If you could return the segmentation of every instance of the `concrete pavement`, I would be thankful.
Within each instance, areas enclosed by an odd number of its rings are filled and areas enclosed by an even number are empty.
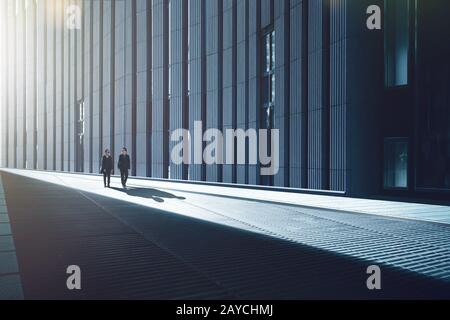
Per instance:
[[[450,229],[448,224],[425,221],[377,214],[364,214],[311,206],[313,199],[323,206],[332,206],[334,198],[313,196],[305,206],[295,203],[307,199],[305,195],[289,194],[267,191],[228,188],[131,179],[128,190],[121,190],[118,178],[113,179],[113,189],[104,189],[100,177],[79,175],[13,170],[4,170],[3,176],[13,232],[16,241],[20,269],[24,284],[25,297],[99,298],[103,297],[180,298],[346,298],[448,297],[450,285]],[[66,292],[63,268],[66,263],[78,263],[86,270],[91,288],[80,293]],[[369,292],[365,286],[367,266],[375,263],[382,266],[384,289],[380,292]],[[42,292],[42,282],[36,283],[37,274],[48,281],[53,289]],[[449,209],[441,206],[426,206],[431,211]],[[38,253],[43,255],[48,263],[38,264]],[[362,199],[346,199],[346,204],[353,200],[362,205]],[[375,211],[374,201],[365,207]],[[152,287],[149,282],[157,282],[158,286]],[[92,288],[111,288],[106,291]],[[390,210],[395,213],[393,202]],[[181,283],[183,290],[174,283]],[[166,262],[174,268],[167,268]]]
[[[19,273],[14,242],[12,234],[8,212],[6,204],[5,195],[1,175],[0,176],[0,300],[5,299],[22,299],[23,295],[21,281]]]

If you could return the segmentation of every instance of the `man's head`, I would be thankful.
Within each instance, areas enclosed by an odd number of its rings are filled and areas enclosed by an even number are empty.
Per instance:
[[[122,149],[122,154],[125,155],[127,154],[127,149],[128,148],[124,147]]]

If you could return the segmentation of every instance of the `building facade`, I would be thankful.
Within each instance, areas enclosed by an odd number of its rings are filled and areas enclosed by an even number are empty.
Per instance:
[[[0,11],[5,48],[2,52],[3,123],[1,145],[1,165],[5,167],[93,173],[98,173],[103,150],[109,148],[115,156],[126,145],[131,155],[133,176],[273,186],[342,192],[354,197],[384,194],[446,194],[450,189],[450,118],[448,89],[450,83],[449,50],[450,12],[447,0],[92,0],[3,0]],[[174,164],[169,160],[173,144],[169,133],[181,128],[192,131],[199,120],[204,129],[280,129],[280,171],[273,177],[261,176],[259,164]],[[381,9],[381,30],[367,28],[367,8],[374,5]],[[255,151],[247,145],[246,160]]]

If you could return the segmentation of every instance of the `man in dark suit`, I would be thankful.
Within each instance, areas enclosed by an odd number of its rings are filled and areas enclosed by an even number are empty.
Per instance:
[[[130,168],[130,158],[127,152],[127,148],[124,147],[120,156],[119,155],[118,165],[121,175],[122,186],[126,189],[126,185]]]
[[[111,174],[113,171],[113,160],[111,156],[110,152],[107,148],[104,155],[102,159],[102,164],[100,172],[101,173],[103,174],[104,182],[104,187],[110,187]]]

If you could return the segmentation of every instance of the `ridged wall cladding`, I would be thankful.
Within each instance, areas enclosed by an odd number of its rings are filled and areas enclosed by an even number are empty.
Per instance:
[[[63,100],[64,114],[62,123],[63,125],[63,167],[65,171],[72,171],[71,163],[73,136],[73,112],[74,104],[73,100],[75,87],[73,85],[73,68],[74,62],[73,41],[73,32],[66,27],[65,11],[67,6],[71,5],[71,0],[64,0],[63,13],[63,45],[63,62]]]
[[[92,8],[93,12],[92,19],[93,28],[92,43],[93,46],[92,51],[93,56],[92,59],[93,67],[92,71],[93,73],[92,78],[93,82],[92,87],[92,119],[93,123],[92,130],[92,150],[93,172],[98,173],[101,165],[100,161],[103,147],[103,132],[102,127],[103,119],[102,115],[103,97],[103,88],[102,84],[103,72],[103,35],[103,1],[92,1]]]
[[[290,86],[290,23],[291,16],[290,7],[291,0],[284,0],[282,1],[274,1],[274,26],[276,47],[275,48],[275,80],[276,78],[275,93],[274,127],[279,130],[280,144],[279,165],[279,170],[274,180],[274,186],[288,187],[290,184],[289,172],[290,168],[289,164],[290,154],[290,96],[289,98]]]
[[[26,144],[24,143],[25,135],[24,133],[25,129],[25,120],[24,115],[26,115],[25,102],[26,89],[25,86],[25,65],[26,61],[25,40],[25,33],[24,2],[20,0],[17,4],[16,27],[16,88],[17,92],[16,105],[16,133],[17,137],[16,143],[17,149],[15,150],[16,156],[16,166],[21,169],[25,167],[24,159]]]
[[[115,59],[116,59],[114,46],[115,42],[115,5],[120,2],[114,1],[103,1],[103,11],[102,44],[102,52],[104,54],[100,57],[102,60],[102,80],[101,84],[102,88],[102,143],[101,147],[102,151],[108,148],[114,151],[115,142],[114,141],[116,128],[114,127],[115,117],[114,113],[115,109]]]
[[[136,174],[139,176],[151,176],[151,170],[151,116],[152,74],[151,66],[152,66],[151,56],[152,51],[151,34],[152,26],[151,9],[151,3],[146,0],[136,0],[136,81],[136,148],[135,152],[136,160]]]
[[[236,99],[237,91],[237,48],[236,44],[237,32],[237,0],[223,0],[223,17],[222,60],[222,66],[223,76],[222,89],[223,131],[236,128],[236,111],[237,103]],[[232,183],[236,181],[236,165],[235,164],[223,164],[223,182]],[[234,162],[234,155],[227,155],[232,158]],[[227,143],[226,137],[224,137],[224,143]]]
[[[222,27],[221,23],[222,19],[222,0],[206,0],[206,80],[207,84],[206,89],[206,129],[217,129],[221,130],[222,126],[221,120],[222,118],[222,102],[221,98],[222,94],[222,52],[221,33]],[[217,164],[208,164],[206,168],[206,180],[216,182],[221,181],[221,166]],[[216,153],[211,155],[220,158],[220,148],[216,148]],[[212,143],[212,140],[206,143]]]
[[[23,150],[24,146],[23,142],[24,136],[23,132],[24,128],[23,123],[24,107],[23,109],[24,99],[24,88],[23,84],[24,64],[23,28],[23,17],[22,19],[23,11],[23,3],[19,1],[16,5],[16,17],[14,23],[16,31],[14,36],[15,38],[15,46],[16,52],[14,60],[15,64],[15,74],[14,78],[15,88],[15,122],[14,120],[16,132],[14,155],[14,165],[18,168],[23,168]]]
[[[153,64],[152,79],[153,84],[152,131],[152,176],[158,178],[168,178],[168,161],[169,152],[167,144],[169,140],[168,119],[169,115],[169,102],[168,95],[169,91],[168,66],[169,51],[168,40],[168,0],[154,0],[152,3],[152,30],[153,34],[152,39],[153,57],[152,66]]]
[[[306,70],[303,70],[304,60],[308,58],[303,55],[304,44],[303,46],[304,22],[304,18],[307,0],[291,0],[290,15],[291,13],[290,24],[290,83],[290,120],[289,162],[290,166],[289,171],[290,187],[300,188],[304,186],[305,177],[304,173],[306,164],[303,160],[306,152],[306,147],[304,129],[302,122],[303,118],[307,115],[307,106],[303,105],[304,97],[308,93],[303,91],[303,78]]]
[[[79,152],[78,148],[79,142],[78,132],[79,134],[78,125],[79,113],[80,109],[79,105],[80,91],[80,78],[81,54],[80,50],[81,46],[80,39],[81,41],[81,29],[79,30],[72,30],[71,35],[71,45],[70,49],[72,57],[71,68],[71,80],[70,85],[73,89],[70,96],[71,102],[71,118],[70,116],[71,127],[70,138],[71,144],[70,165],[71,171],[77,171],[80,164],[76,161]],[[72,0],[70,5],[81,7],[78,0]]]
[[[55,114],[56,118],[55,125],[56,132],[55,139],[55,170],[64,170],[62,160],[63,162],[63,139],[64,135],[63,118],[64,114],[63,101],[64,96],[63,89],[64,82],[63,73],[63,49],[64,15],[63,17],[64,7],[62,1],[54,1],[55,15],[55,85],[56,107]]]
[[[348,103],[346,94],[347,86],[346,72],[347,32],[346,27],[347,21],[346,8],[348,0],[331,0],[330,25],[330,128],[330,189],[337,191],[346,191],[346,116]]]
[[[61,166],[62,170],[66,171],[70,170],[69,165],[70,143],[71,123],[69,118],[71,111],[71,94],[70,79],[71,63],[70,38],[71,32],[66,26],[65,13],[65,9],[69,4],[69,0],[62,0],[61,9],[61,34],[62,32],[61,46],[62,60],[61,67],[62,89],[61,87],[62,95],[62,110],[61,129],[62,133],[61,137],[62,147]]]
[[[45,32],[46,40],[46,59],[44,72],[46,73],[46,85],[44,93],[46,96],[45,104],[46,102],[47,132],[47,136],[46,138],[47,144],[46,151],[47,149],[46,162],[46,170],[56,170],[56,108],[57,104],[56,97],[56,35],[55,31],[56,29],[56,19],[57,15],[56,8],[56,0],[51,0],[46,2],[46,28]]]
[[[191,135],[191,164],[189,167],[189,180],[200,181],[205,179],[204,167],[201,162],[194,158],[194,153],[195,147],[194,136],[195,122],[199,121],[203,121],[203,116],[206,109],[206,93],[204,89],[206,88],[206,77],[205,73],[206,63],[206,53],[205,49],[206,45],[205,11],[206,0],[191,0],[189,3],[189,88],[189,128]],[[202,126],[205,126],[204,121]]]
[[[0,141],[0,164],[7,164],[7,159],[5,158],[8,153],[6,149],[7,145],[7,120],[8,114],[5,109],[4,115],[0,119],[1,134]],[[7,19],[8,13],[8,1],[3,1],[0,5],[0,36],[4,39],[7,35],[7,29],[8,23]],[[7,86],[8,70],[5,66],[6,66],[5,60],[8,59],[7,47],[0,52],[0,67],[2,67],[2,73],[0,76],[0,86],[4,87]],[[0,104],[4,107],[8,106],[7,99],[7,92],[2,92],[0,95]]]
[[[25,164],[26,168],[30,169],[34,169],[36,164],[36,121],[37,117],[36,110],[36,60],[36,11],[36,2],[29,2],[25,4],[26,8],[24,16],[25,20],[25,50],[26,54],[25,61],[25,71],[24,78],[26,95],[25,96],[25,107],[26,111],[25,128],[25,140],[24,142],[26,151]]]
[[[249,0],[249,7],[248,24],[249,22],[248,35],[249,50],[248,69],[248,128],[255,130],[259,130],[260,126],[260,116],[261,102],[260,94],[261,60],[261,54],[260,50],[261,44],[261,35],[260,31],[261,19],[261,2],[258,0]],[[260,170],[259,165],[248,164],[248,184],[260,184]],[[249,148],[248,153],[258,153],[258,147],[257,146]]]
[[[76,61],[75,68],[75,75],[74,80],[76,84],[74,114],[74,128],[75,134],[73,134],[74,138],[74,142],[73,171],[77,171],[84,172],[84,136],[79,136],[82,132],[82,128],[80,120],[83,115],[82,110],[84,99],[84,81],[85,77],[84,72],[84,36],[83,19],[84,15],[82,13],[83,7],[83,3],[81,0],[77,0],[73,3],[80,8],[80,29],[75,31],[75,57]]]
[[[46,140],[47,126],[47,112],[46,93],[45,89],[46,83],[46,53],[46,30],[47,16],[46,7],[47,3],[39,0],[36,4],[36,25],[35,29],[36,33],[36,94],[36,144],[35,148],[36,152],[36,158],[35,160],[36,168],[41,169],[46,169],[47,144]]]
[[[75,171],[76,141],[76,137],[77,133],[76,128],[77,122],[75,109],[77,108],[77,88],[76,73],[78,61],[77,59],[76,44],[77,34],[78,30],[69,30],[69,42],[68,53],[69,57],[68,61],[69,75],[68,87],[69,89],[67,98],[69,107],[68,118],[68,122],[67,135],[69,143],[69,152],[67,158],[68,165],[69,171]],[[76,5],[76,1],[72,0],[68,0],[68,5]]]
[[[6,90],[0,93],[0,103],[5,110],[3,114],[0,118],[1,123],[0,124],[1,129],[0,134],[0,165],[8,166],[8,158],[7,160],[8,152],[8,125],[9,111],[8,96],[9,90]],[[9,67],[7,62],[9,59],[9,49],[6,45],[4,49],[2,44],[2,49],[0,53],[0,66],[2,73],[0,76],[0,86],[4,88],[8,88]],[[8,39],[9,24],[8,17],[9,5],[8,1],[3,1],[0,5],[0,36],[4,39]]]
[[[84,103],[85,112],[84,117],[84,134],[83,157],[83,171],[87,173],[92,173],[93,169],[92,165],[93,155],[92,141],[93,137],[93,101],[92,97],[93,85],[93,25],[93,2],[82,2],[83,21],[82,38],[82,53],[83,59],[81,72],[83,76],[82,94],[81,98]]]
[[[248,80],[249,70],[249,52],[248,31],[249,26],[248,22],[249,12],[249,2],[246,0],[236,0],[236,16],[236,62],[237,66],[236,71],[236,82],[237,87],[236,98],[236,129],[247,130],[248,126],[248,110],[249,84]],[[236,164],[236,183],[243,184],[248,183],[248,167],[244,164]]]
[[[188,46],[187,17],[188,3],[183,0],[171,0],[170,5],[170,53],[169,51],[170,59],[169,63],[170,65],[170,90],[169,94],[170,98],[170,132],[180,129],[188,129],[187,120],[189,107],[187,97],[187,46]],[[186,165],[170,162],[170,179],[182,179],[186,178]],[[170,150],[180,142],[170,142]]]
[[[62,0],[61,8],[62,12],[61,16],[62,22],[62,73],[62,118],[61,122],[62,132],[62,155],[61,159],[62,165],[62,170],[66,171],[70,170],[69,164],[70,148],[71,125],[72,125],[70,117],[71,113],[71,101],[72,103],[71,92],[72,88],[70,87],[71,75],[71,67],[72,63],[71,58],[71,52],[70,48],[71,44],[70,40],[71,32],[66,26],[65,13],[65,9],[69,4],[69,0]]]
[[[280,130],[280,148],[279,173],[270,181],[275,186],[348,191],[352,167],[364,168],[348,161],[349,151],[355,157],[354,141],[348,138],[348,125],[357,123],[350,113],[350,95],[359,96],[348,88],[350,82],[361,81],[347,64],[353,43],[359,40],[348,34],[349,10],[353,10],[352,19],[365,5],[351,5],[349,0],[115,0],[42,0],[30,2],[26,9],[24,0],[15,1],[4,0],[2,30],[10,45],[2,52],[4,92],[2,98],[6,107],[2,109],[1,166],[98,173],[104,148],[112,149],[115,163],[123,145],[127,147],[132,159],[132,174],[151,177],[249,184],[269,183],[260,176],[260,166],[253,164],[206,165],[194,157],[194,123],[202,120],[203,129],[260,129],[263,108],[261,87],[263,52],[262,41],[265,33],[275,31],[275,89],[274,128]],[[190,165],[176,165],[170,162],[170,153],[175,143],[169,140],[174,129],[190,129]],[[66,8],[70,5],[79,6],[81,14],[81,30],[68,30]],[[84,102],[84,135],[81,141],[78,136],[79,102]],[[245,145],[245,160],[259,152],[258,146]]]
[[[131,99],[131,91],[129,95],[127,92],[132,90],[131,72],[130,68],[133,61],[133,57],[127,49],[127,38],[128,34],[127,25],[131,15],[132,0],[128,1],[124,0],[116,0],[114,10],[111,14],[114,16],[114,24],[113,29],[114,45],[113,52],[115,59],[113,79],[114,95],[114,102],[110,104],[115,108],[110,112],[114,112],[114,137],[113,141],[114,145],[106,146],[112,149],[115,160],[123,147],[126,147],[132,155],[133,153],[131,139],[127,139],[127,132],[130,131],[131,138],[131,124],[132,120]],[[126,82],[126,77],[130,77],[129,83]]]
[[[79,87],[78,78],[80,59],[80,55],[78,50],[79,46],[80,30],[70,30],[70,45],[69,49],[70,53],[70,79],[69,84],[70,90],[70,94],[68,98],[70,107],[69,125],[70,123],[68,134],[70,143],[69,160],[69,171],[76,171],[77,169],[75,164],[75,160],[77,155],[78,133],[77,127],[78,123],[78,118],[77,116],[79,107],[78,104],[78,91]],[[79,6],[77,0],[70,0],[68,5]]]
[[[15,12],[16,8],[15,4],[10,0],[8,0],[8,24],[6,29],[3,29],[7,34],[6,38],[9,44],[7,48],[8,59],[2,61],[7,62],[6,69],[8,74],[7,83],[5,87],[8,90],[6,94],[7,100],[7,115],[3,114],[3,118],[7,118],[8,124],[8,137],[7,142],[8,144],[6,150],[8,150],[7,157],[7,161],[6,165],[9,167],[17,167],[17,110],[17,66],[16,62],[17,58],[17,44],[16,31],[17,29]]]
[[[323,42],[324,6],[324,1],[309,1],[308,32],[308,115],[308,188],[320,190],[326,187],[323,185],[324,175],[329,174],[323,166],[325,154],[323,149],[325,120],[323,114],[328,106],[324,104],[324,66],[323,62],[326,48],[326,44]]]
[[[114,140],[113,138],[114,145],[110,146],[113,152],[114,159],[117,159],[123,147],[126,147],[130,155],[131,160],[133,164],[136,156],[134,138],[134,127],[136,114],[135,110],[136,102],[136,71],[135,67],[136,59],[135,51],[133,47],[134,25],[136,18],[136,0],[121,0],[115,2],[114,13],[114,54],[115,60],[113,64],[112,70],[114,70],[114,109],[110,112],[114,112]],[[133,166],[133,174],[135,167]]]

